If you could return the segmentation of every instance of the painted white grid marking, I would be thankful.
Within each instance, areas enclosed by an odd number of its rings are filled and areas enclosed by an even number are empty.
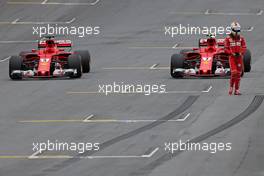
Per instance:
[[[43,24],[41,25],[46,24],[69,24],[73,23],[76,19],[77,18],[72,18],[71,20],[67,21],[56,21],[58,22],[54,21],[47,22],[41,21],[39,22],[35,21],[37,22],[31,21],[19,21],[22,19],[19,18],[15,19],[16,20],[10,22],[6,21],[1,21],[0,24],[5,25],[9,24],[16,25],[23,25],[38,24]]]
[[[12,57],[10,56],[2,60],[0,60],[0,63],[4,62],[10,59]]]
[[[260,10],[256,12],[226,12],[214,11],[210,9],[207,9],[203,12],[197,12],[185,11],[179,12],[181,11],[175,12],[170,12],[170,14],[187,15],[215,15],[232,16],[261,16],[263,14],[263,10]]]
[[[95,116],[92,114],[88,116],[83,120],[83,122],[87,122],[93,117]]]
[[[212,86],[208,86],[210,87],[206,90],[201,91],[204,93],[209,93],[213,87]]]
[[[148,69],[156,69],[156,67],[160,64],[154,64]]]
[[[179,45],[177,42],[172,48],[174,49],[178,47]]]
[[[26,40],[22,41],[21,39],[21,41],[17,40],[18,41],[12,40],[14,41],[11,40],[9,41],[0,41],[0,44],[12,44],[25,43],[35,43],[39,41],[37,40]]]
[[[61,155],[48,155],[38,156],[39,152],[36,152],[28,157],[28,159],[68,159],[72,158],[85,159],[118,159],[139,158],[151,158],[159,149],[158,147],[156,148],[148,154],[138,155],[125,155],[123,156],[119,155],[107,156],[109,155],[101,156],[79,156]]]

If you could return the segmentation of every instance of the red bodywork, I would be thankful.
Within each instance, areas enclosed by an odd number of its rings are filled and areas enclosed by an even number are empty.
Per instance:
[[[32,51],[30,52],[21,52],[20,55],[23,59],[23,66],[25,70],[34,70],[35,68],[35,75],[32,77],[52,77],[52,72],[54,69],[55,65],[52,65],[56,63],[60,64],[60,67],[63,68],[67,67],[67,60],[68,56],[72,54],[72,52],[66,52],[64,48],[71,47],[71,41],[69,40],[60,40],[50,39],[46,39],[44,40],[39,41],[38,46],[38,50],[32,49]]]
[[[199,48],[194,48],[190,50],[185,50],[180,53],[184,55],[185,61],[185,69],[195,68],[199,70],[195,76],[215,76],[216,64],[217,62],[221,63],[224,68],[229,68],[229,54],[225,52],[224,45],[224,39],[221,39],[209,38],[207,39],[200,39],[199,42]]]

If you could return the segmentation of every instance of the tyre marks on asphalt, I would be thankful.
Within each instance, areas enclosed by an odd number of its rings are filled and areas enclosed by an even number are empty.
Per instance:
[[[89,2],[56,2],[49,0],[45,0],[41,1],[7,1],[7,4],[14,5],[59,5],[63,6],[61,5],[68,6],[93,6],[99,3],[100,1],[101,0],[96,0]]]
[[[101,151],[115,144],[144,132],[162,124],[169,120],[170,120],[177,116],[181,114],[191,107],[198,98],[200,96],[189,96],[176,110],[163,117],[158,120],[136,129],[125,134],[123,134],[107,141],[101,144],[100,151]],[[43,176],[45,175],[44,173],[55,172],[60,170],[76,162],[80,161],[81,157],[87,156],[91,156],[96,153],[97,153],[97,151],[93,151],[91,152],[86,152],[82,154],[76,156],[76,158],[72,158],[62,162],[47,169],[43,170],[44,174],[42,172]]]
[[[219,126],[203,134],[188,141],[187,143],[198,143],[203,141],[227,129],[239,123],[248,117],[256,111],[260,106],[263,102],[264,98],[264,95],[258,95],[256,96],[255,96],[251,103],[244,111],[234,118]],[[152,170],[165,162],[170,160],[178,155],[184,151],[177,150],[174,154],[165,154],[160,157],[159,158],[148,165],[144,167],[139,170],[140,173],[145,172],[149,172]]]

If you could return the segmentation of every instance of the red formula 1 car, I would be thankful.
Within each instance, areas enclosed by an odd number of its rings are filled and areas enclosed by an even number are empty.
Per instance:
[[[199,77],[206,76],[229,76],[230,74],[229,59],[229,55],[225,52],[224,47],[224,39],[217,39],[213,37],[208,38],[199,40],[199,48],[187,49],[181,50],[179,54],[174,54],[171,58],[171,63],[170,70],[172,78],[181,78],[185,76],[195,76]],[[250,72],[251,68],[251,52],[247,49],[244,55],[244,69],[243,73],[246,72]]]
[[[11,56],[9,63],[9,75],[11,79],[16,80],[24,78],[38,78],[61,77],[79,78],[83,75],[81,74],[90,72],[90,56],[89,51],[84,51],[86,50],[71,52],[72,44],[70,40],[55,40],[54,36],[48,36],[41,39],[38,43],[38,49],[32,49],[32,51],[24,51],[19,54],[19,56]],[[66,51],[67,47],[70,50]]]

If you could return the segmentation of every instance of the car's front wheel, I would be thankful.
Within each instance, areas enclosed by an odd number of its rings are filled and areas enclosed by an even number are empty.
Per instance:
[[[10,60],[9,61],[9,77],[13,80],[18,80],[22,79],[22,75],[20,74],[13,74],[13,71],[18,70],[22,70],[22,64],[23,60],[22,57],[18,56],[11,56]]]
[[[72,74],[68,76],[71,78],[80,78],[82,75],[82,70],[81,59],[80,55],[74,54],[72,56],[71,54],[68,58],[68,65],[69,69],[73,69],[76,70],[77,73],[76,74]]]
[[[183,73],[181,72],[175,72],[174,70],[178,68],[183,68],[184,66],[184,56],[181,54],[174,54],[173,56],[172,54],[171,61],[170,72],[172,77],[175,78],[181,78],[183,77]]]
[[[81,60],[82,68],[83,73],[89,73],[90,71],[90,62],[91,58],[90,60],[90,55],[89,51],[85,50],[78,50],[80,51],[76,51],[75,53],[81,56]]]

